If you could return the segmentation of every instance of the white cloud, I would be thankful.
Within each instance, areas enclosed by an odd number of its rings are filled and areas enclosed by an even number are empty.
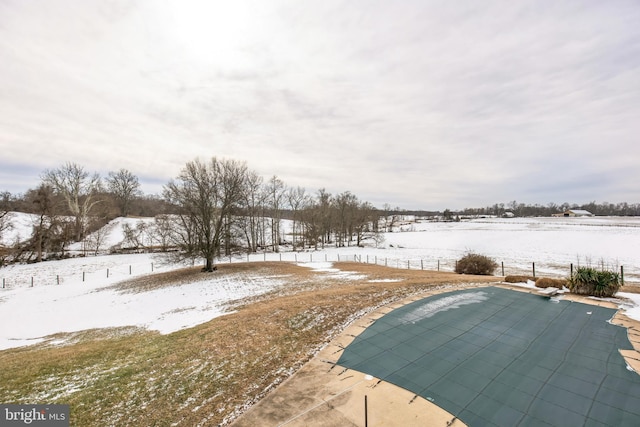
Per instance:
[[[349,190],[379,206],[386,202],[408,208],[442,209],[491,204],[515,199],[535,202],[609,200],[638,201],[639,191],[626,183],[637,182],[640,174],[633,166],[640,153],[635,139],[639,132],[640,88],[636,82],[640,67],[640,7],[633,1],[540,3],[534,2],[379,2],[268,2],[154,1],[74,2],[61,0],[45,3],[0,3],[0,143],[3,164],[45,169],[69,160],[103,172],[123,167],[159,183],[175,176],[186,161],[216,155],[245,161],[265,176],[276,174],[291,186],[304,186],[312,193],[322,186],[333,192]],[[17,167],[3,182],[7,186],[20,179]],[[32,174],[23,183],[32,187]],[[605,177],[584,183],[586,177]]]

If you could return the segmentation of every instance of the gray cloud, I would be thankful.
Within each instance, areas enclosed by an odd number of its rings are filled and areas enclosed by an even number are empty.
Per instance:
[[[32,170],[55,167],[68,159],[102,172],[124,167],[145,178],[150,192],[177,174],[186,161],[215,155],[243,160],[265,176],[277,175],[290,185],[336,192],[349,190],[379,206],[385,203],[410,208],[441,209],[492,204],[515,199],[533,203],[600,200],[639,201],[640,190],[630,183],[638,182],[640,86],[640,6],[634,1],[548,3],[495,1],[481,2],[321,2],[271,1],[267,2],[145,1],[80,2],[59,0],[51,2],[0,2],[0,146],[5,164],[25,166],[4,171],[2,183],[14,192],[33,187]]]

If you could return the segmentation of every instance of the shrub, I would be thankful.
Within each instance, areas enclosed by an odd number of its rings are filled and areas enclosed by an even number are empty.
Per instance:
[[[540,278],[539,278],[535,281],[535,286],[539,288],[543,288],[554,287],[560,289],[567,285],[567,280],[565,279]]]
[[[456,265],[455,272],[461,274],[486,275],[492,275],[498,265],[494,260],[484,255],[469,253],[459,260],[457,261]]]
[[[578,267],[574,272],[568,282],[570,291],[577,294],[587,295],[599,297],[611,297],[618,291],[621,285],[620,276],[618,272],[606,270],[600,270],[590,267]]]
[[[525,283],[529,281],[534,281],[537,279],[531,276],[517,275],[509,275],[505,277],[504,282],[511,283]]]

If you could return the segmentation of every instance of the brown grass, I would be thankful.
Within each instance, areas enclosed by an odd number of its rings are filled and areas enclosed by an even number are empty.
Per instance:
[[[289,263],[223,264],[215,273],[197,273],[189,269],[129,281],[120,285],[123,291],[140,292],[160,286],[183,285],[211,274],[228,274],[279,275],[287,278],[287,285],[269,294],[247,300],[236,306],[237,311],[193,328],[165,335],[132,328],[92,331],[73,335],[73,344],[60,347],[41,345],[0,352],[0,400],[4,403],[62,403],[71,405],[71,424],[81,426],[122,425],[215,425],[227,423],[305,363],[327,342],[355,318],[378,307],[435,287],[446,285],[456,287],[471,282],[490,282],[497,279],[486,276],[462,276],[452,273],[395,269],[356,263],[336,264],[340,269],[366,275],[366,279],[352,280],[324,275]],[[398,281],[372,282],[385,279]]]
[[[509,275],[504,278],[504,282],[511,283],[525,283],[530,280],[535,282],[536,278],[531,276],[517,275]]]
[[[130,291],[136,292],[141,291],[149,291],[166,287],[187,284],[202,280],[206,280],[208,276],[201,274],[201,267],[189,267],[175,270],[123,281],[103,289],[113,289],[125,292]]]
[[[568,285],[568,281],[565,279],[542,278],[541,278],[538,278],[535,282],[535,286],[539,288],[543,288],[554,287],[560,289],[564,288],[563,287]]]
[[[635,284],[626,284],[622,286],[621,287],[619,291],[621,292],[636,293],[640,293],[640,286]]]

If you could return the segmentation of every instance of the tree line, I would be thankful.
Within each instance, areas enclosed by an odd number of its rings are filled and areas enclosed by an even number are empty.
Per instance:
[[[585,209],[596,215],[640,215],[640,204],[606,203],[528,205],[515,201],[479,208],[468,208],[455,212],[448,209],[443,212],[408,211],[386,205],[380,210],[348,191],[333,195],[323,188],[312,194],[302,187],[290,187],[275,175],[266,180],[244,162],[214,157],[207,161],[194,160],[185,165],[179,175],[165,185],[161,196],[144,195],[137,176],[125,169],[110,172],[103,178],[78,164],[69,162],[57,168],[44,170],[40,184],[22,195],[13,195],[8,192],[0,192],[0,243],[0,264],[14,261],[33,262],[67,256],[70,243],[83,242],[84,249],[98,253],[108,231],[105,225],[114,218],[131,216],[154,217],[153,223],[139,222],[134,226],[123,224],[124,243],[118,250],[150,250],[173,251],[181,257],[205,259],[205,271],[213,270],[215,257],[262,251],[278,252],[283,244],[294,250],[329,246],[361,246],[365,240],[378,244],[382,239],[381,232],[392,232],[402,216],[412,214],[450,220],[466,216],[503,216],[507,211],[517,216],[547,216],[570,209]],[[31,235],[7,244],[4,237],[13,225],[11,219],[12,212],[32,213],[33,220]],[[291,231],[287,235],[281,227],[283,218],[291,221]]]
[[[40,185],[22,195],[13,195],[7,192],[0,193],[0,240],[11,226],[11,211],[33,213],[32,235],[0,248],[0,263],[13,261],[32,262],[68,256],[67,249],[72,242],[83,242],[86,248],[97,251],[106,231],[104,226],[115,217],[135,216],[154,217],[153,224],[140,222],[134,227],[124,224],[125,249],[173,250],[178,256],[205,259],[205,270],[213,271],[215,258],[241,252],[278,251],[282,245],[290,245],[294,250],[323,247],[327,245],[343,246],[362,245],[365,239],[379,239],[378,222],[379,211],[349,191],[334,195],[321,188],[315,195],[300,187],[289,187],[275,175],[266,180],[241,161],[213,158],[208,161],[195,160],[187,163],[176,178],[172,179],[164,186],[162,196],[148,196],[141,193],[139,179],[125,168],[110,173],[103,179],[96,173],[91,173],[79,164],[69,162],[57,168],[43,171]],[[292,230],[286,236],[281,226],[283,218],[291,220]]]
[[[592,201],[585,204],[570,203],[566,202],[559,204],[551,202],[546,205],[536,204],[528,204],[520,203],[514,200],[508,203],[501,203],[481,208],[467,208],[455,213],[459,215],[476,216],[483,215],[502,216],[507,212],[512,212],[515,216],[524,217],[547,216],[573,209],[586,210],[597,216],[640,216],[640,203],[633,203],[621,202],[617,203],[601,202]]]

